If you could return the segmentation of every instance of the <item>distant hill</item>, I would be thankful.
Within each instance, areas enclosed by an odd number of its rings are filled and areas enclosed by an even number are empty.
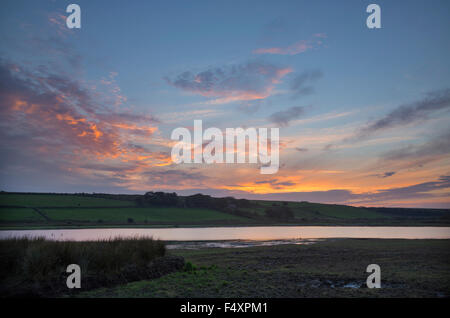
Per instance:
[[[376,208],[356,207],[341,205],[312,203],[304,201],[298,202],[271,201],[236,199],[231,197],[217,198],[200,194],[188,196],[179,196],[175,193],[149,192],[144,195],[131,195],[95,193],[91,194],[83,193],[66,194],[60,193],[22,193],[0,192],[0,229],[18,228],[118,227],[205,226],[284,225],[413,225],[446,226],[450,225],[450,209]]]

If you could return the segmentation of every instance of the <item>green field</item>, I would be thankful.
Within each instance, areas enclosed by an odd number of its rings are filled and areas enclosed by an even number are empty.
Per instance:
[[[375,212],[365,208],[342,205],[324,204],[305,202],[286,202],[286,206],[292,209],[297,218],[311,219],[329,217],[327,218],[348,219],[367,219],[387,218],[391,217],[381,213]],[[264,209],[273,205],[274,204],[282,204],[285,202],[275,201],[257,201],[261,207],[255,211],[261,215],[264,215]]]
[[[356,207],[341,205],[332,205],[312,203],[306,203],[300,202],[291,204],[299,210],[299,212],[304,211],[307,213],[319,213],[326,216],[334,218],[359,219],[367,219],[386,218],[387,216],[383,214],[372,211],[364,208]]]
[[[156,227],[179,226],[227,226],[264,225],[414,225],[445,226],[450,224],[450,210],[404,209],[380,209],[305,202],[255,201],[249,201],[244,205],[233,211],[226,209],[216,208],[215,201],[208,208],[190,207],[186,204],[175,206],[167,206],[142,205],[139,200],[143,195],[78,194],[50,194],[6,193],[2,192],[0,196],[0,229],[49,228],[112,227]],[[282,211],[289,209],[292,213],[289,218],[276,218],[266,215],[266,210],[272,208]]]
[[[129,218],[136,222],[184,222],[188,223],[194,220],[203,222],[212,221],[228,220],[233,221],[246,221],[243,218],[217,211],[204,209],[178,208],[170,208],[157,207],[153,208],[101,208],[93,209],[89,208],[85,209],[43,209],[43,211],[50,219],[58,221],[75,221],[96,222],[100,221],[104,222],[123,223],[127,223]]]
[[[100,198],[73,195],[53,194],[0,194],[0,207],[5,205],[10,206],[39,207],[112,207],[133,206],[136,204],[131,201],[124,201]]]
[[[137,207],[136,202],[132,200],[124,200],[101,198],[89,196],[53,194],[1,194],[0,196],[0,228],[6,229],[13,228],[80,227],[131,226],[151,226],[192,225],[209,225],[218,224],[222,225],[237,224],[247,224],[249,219],[210,209],[166,207]]]
[[[36,222],[39,221],[45,221],[45,219],[31,208],[17,208],[13,207],[11,208],[0,208],[0,222],[17,221],[25,221],[23,222],[32,221]]]

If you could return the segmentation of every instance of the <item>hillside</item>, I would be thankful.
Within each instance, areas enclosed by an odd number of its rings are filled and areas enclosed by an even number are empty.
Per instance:
[[[40,228],[117,227],[218,226],[273,225],[421,225],[445,226],[450,224],[450,211],[433,209],[376,208],[353,207],[351,206],[300,202],[261,201],[229,198],[215,198],[203,195],[181,196],[172,193],[150,192],[145,195],[124,195],[102,194],[11,193],[1,192],[0,197],[0,229]]]

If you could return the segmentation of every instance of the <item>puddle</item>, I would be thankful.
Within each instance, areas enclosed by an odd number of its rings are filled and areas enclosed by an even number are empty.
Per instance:
[[[300,287],[320,288],[348,288],[352,289],[367,288],[366,282],[364,281],[337,280],[312,279],[305,282],[298,283]],[[385,282],[381,284],[381,288],[392,288],[399,289],[408,287],[405,284],[392,282]]]
[[[214,248],[241,248],[261,246],[270,246],[290,244],[302,245],[306,245],[316,243],[314,242],[322,241],[322,239],[294,239],[290,240],[273,240],[267,241],[245,240],[239,240],[217,241],[196,241],[170,242],[166,242],[167,249],[191,249]]]
[[[363,285],[359,283],[355,282],[350,282],[352,283],[348,283],[341,287],[346,288],[353,288],[355,289],[363,287]]]

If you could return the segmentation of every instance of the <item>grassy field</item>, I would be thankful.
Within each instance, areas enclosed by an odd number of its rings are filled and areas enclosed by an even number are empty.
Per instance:
[[[6,208],[0,208],[0,221],[13,222],[43,222],[46,220],[41,215],[37,213],[31,208],[23,208],[10,207]]]
[[[76,195],[46,194],[0,194],[0,228],[6,229],[23,228],[42,228],[83,226],[87,227],[124,226],[145,226],[190,225],[202,225],[219,224],[223,225],[236,224],[246,224],[250,221],[246,218],[209,209],[164,207],[138,207],[134,201],[109,199]]]
[[[141,223],[156,222],[183,222],[190,223],[192,220],[210,222],[208,221],[221,221],[225,220],[246,222],[243,218],[217,211],[204,209],[176,208],[118,208],[113,208],[59,209],[43,209],[44,213],[53,220],[62,221],[68,220],[70,221],[93,222],[99,222],[97,221],[116,223],[127,223],[130,217],[135,222]]]
[[[137,203],[137,195],[98,195],[50,194],[9,193],[0,193],[0,229],[14,229],[63,228],[98,227],[156,227],[179,226],[232,226],[261,225],[398,225],[407,226],[411,225],[446,226],[450,225],[450,210],[399,209],[395,210],[376,209],[338,205],[303,202],[251,201],[248,206],[240,208],[240,214],[212,208],[173,207],[143,206]],[[266,210],[272,207],[291,210],[293,216],[289,219],[276,219],[265,216]]]
[[[375,212],[365,208],[341,205],[323,204],[307,202],[285,202],[287,203],[276,201],[253,201],[261,207],[253,210],[262,215],[264,215],[264,210],[274,204],[285,205],[293,210],[295,216],[300,219],[304,218],[305,219],[329,218],[346,219],[377,219],[390,218],[390,216],[381,213]]]
[[[0,194],[0,205],[4,206],[8,206],[41,207],[112,207],[135,206],[134,201],[126,201],[107,199],[74,195],[52,194],[8,194]]]
[[[192,270],[173,273],[155,280],[140,281],[109,288],[102,288],[81,293],[80,297],[441,297],[450,297],[450,240],[379,240],[337,239],[324,241],[309,245],[280,245],[276,246],[229,249],[209,248],[194,250],[172,250],[168,253],[184,257],[186,262],[192,264]],[[366,269],[369,264],[378,264],[381,268],[381,289],[369,289],[365,287],[367,276]]]

